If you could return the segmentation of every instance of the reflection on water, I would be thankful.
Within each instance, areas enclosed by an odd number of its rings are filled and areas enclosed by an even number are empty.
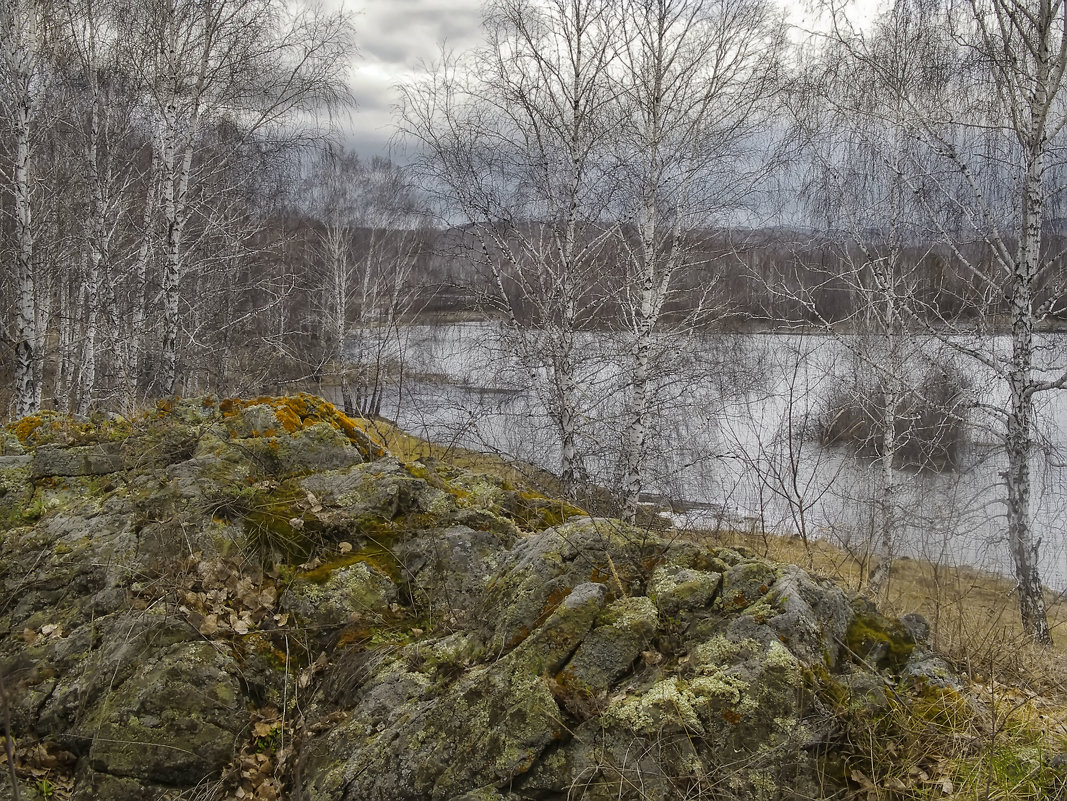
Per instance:
[[[862,553],[878,527],[873,501],[881,480],[879,466],[843,447],[823,448],[809,432],[827,394],[871,367],[851,356],[852,350],[869,350],[874,343],[810,335],[707,335],[679,354],[665,344],[659,362],[668,365],[655,379],[654,421],[648,447],[648,496],[674,503],[682,523],[704,526],[753,526],[788,534],[804,530]],[[508,353],[495,323],[415,327],[403,330],[395,356],[403,361],[403,385],[391,387],[381,411],[406,429],[436,443],[493,451],[556,471],[559,466],[558,439],[546,411],[544,373]],[[1005,542],[1001,479],[1004,463],[997,447],[997,424],[985,410],[973,409],[958,472],[895,470],[893,480],[901,503],[900,552],[950,564],[964,564],[1011,573]],[[589,476],[608,487],[616,481],[625,380],[624,359],[611,335],[587,334],[580,340],[581,440]],[[1067,590],[1065,478],[1067,434],[1067,392],[1043,394],[1039,410],[1040,451],[1034,456],[1034,531],[1042,542],[1042,574],[1049,586]],[[993,410],[1004,402],[992,377],[964,364],[980,402]],[[911,353],[912,364],[938,357],[941,363],[958,358],[929,340]],[[1066,343],[1060,334],[1045,338],[1046,355]]]

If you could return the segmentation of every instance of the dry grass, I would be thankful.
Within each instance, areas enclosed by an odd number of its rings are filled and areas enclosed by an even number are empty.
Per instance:
[[[367,421],[368,427],[398,460],[407,461],[432,459],[460,469],[491,475],[514,484],[531,484],[546,492],[559,492],[559,482],[552,474],[533,465],[511,460],[501,455],[470,450],[456,445],[439,445],[409,434],[391,423],[378,417]]]

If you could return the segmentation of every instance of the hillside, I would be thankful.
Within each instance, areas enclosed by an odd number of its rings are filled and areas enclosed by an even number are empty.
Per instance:
[[[1064,794],[1067,769],[1062,733],[1005,693],[978,694],[928,643],[929,626],[921,616],[885,617],[869,602],[791,564],[768,561],[747,548],[625,526],[532,491],[517,479],[433,460],[400,461],[360,422],[311,395],[249,400],[164,401],[142,418],[80,421],[44,413],[0,430],[0,674],[14,760],[0,799],[226,799],[546,801],[560,799],[1054,798]]]

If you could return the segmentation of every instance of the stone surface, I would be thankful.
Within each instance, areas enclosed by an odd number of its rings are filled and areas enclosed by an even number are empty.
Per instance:
[[[428,462],[405,464],[384,452],[363,422],[345,417],[317,398],[166,401],[139,421],[85,422],[46,414],[11,427],[0,444],[0,624],[11,635],[0,642],[0,672],[11,692],[15,736],[70,758],[47,769],[76,799],[229,798],[259,770],[281,782],[270,792],[307,801],[526,801],[722,797],[737,801],[830,797],[849,788],[828,778],[814,746],[833,733],[832,703],[869,711],[883,708],[885,687],[959,687],[948,665],[926,648],[919,619],[892,620],[796,567],[771,563],[742,548],[730,549],[631,527],[495,478]]]
[[[53,446],[39,448],[34,452],[31,467],[32,478],[38,478],[53,476],[69,477],[106,475],[123,469],[123,462],[119,447],[103,444],[64,448]]]

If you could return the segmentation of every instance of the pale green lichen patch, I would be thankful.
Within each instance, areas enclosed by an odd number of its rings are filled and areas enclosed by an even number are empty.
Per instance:
[[[658,617],[655,606],[648,597],[619,599],[609,605],[599,616],[595,627],[583,641],[563,672],[567,678],[576,680],[595,690],[607,689],[613,683],[630,670],[631,666],[648,644],[656,630]]]
[[[751,605],[768,593],[776,578],[775,570],[765,562],[749,560],[740,562],[730,567],[723,578],[722,589],[722,604],[724,609],[730,611],[739,610]]]
[[[722,574],[687,568],[680,568],[674,565],[667,565],[656,568],[649,583],[648,592],[662,612],[669,615],[702,608],[710,604],[717,597],[723,579]]]
[[[356,561],[330,570],[326,578],[297,579],[281,598],[282,606],[296,614],[304,621],[318,621],[319,625],[338,626],[348,623],[353,617],[364,613],[387,610],[396,597],[396,587],[388,578],[370,567],[365,561]]]
[[[670,731],[688,730],[700,734],[705,732],[695,707],[701,704],[700,692],[707,688],[694,689],[686,682],[674,675],[659,682],[640,694],[626,695],[624,699],[611,704],[603,716],[605,723],[621,725],[638,734],[654,735]]]

